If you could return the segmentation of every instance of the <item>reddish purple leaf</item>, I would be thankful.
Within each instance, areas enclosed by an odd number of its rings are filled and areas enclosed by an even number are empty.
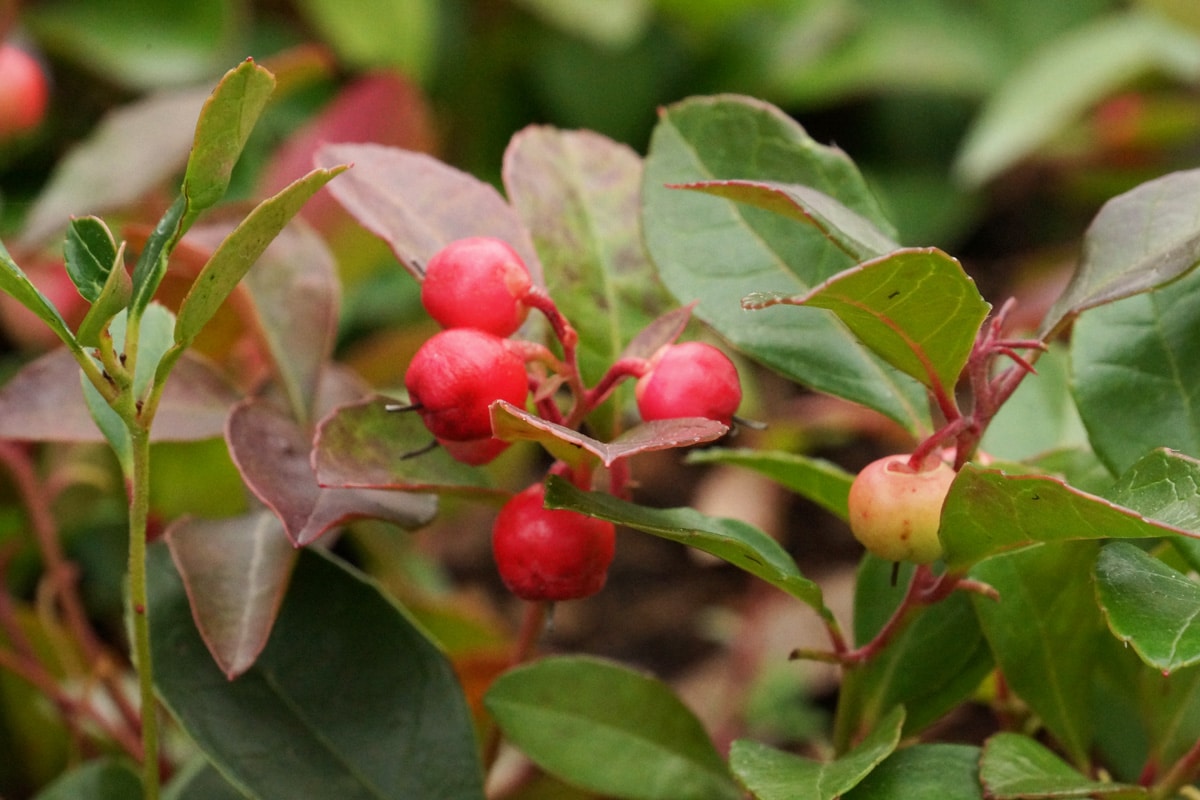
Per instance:
[[[27,364],[0,389],[0,438],[36,441],[100,442],[106,441],[93,421],[83,399],[79,366],[69,351],[62,348],[46,354]],[[222,436],[228,410],[241,399],[232,386],[211,366],[199,357],[185,354],[168,378],[152,431],[153,441],[194,441]]]
[[[164,535],[174,562],[183,580],[196,625],[215,661],[231,681],[251,666],[266,643],[287,587],[297,553],[289,541],[278,518],[268,511],[261,510],[237,517],[217,519],[184,519],[172,525]]]
[[[592,457],[608,468],[618,460],[642,453],[689,446],[714,441],[728,432],[729,428],[718,421],[694,417],[646,422],[631,429],[607,444],[573,430],[548,421],[503,401],[498,401],[491,406],[493,431],[498,438],[511,441],[530,440],[538,442],[554,457],[571,465],[579,465]]]
[[[621,358],[639,358],[648,359],[661,348],[676,341],[686,328],[696,303],[691,304],[673,310],[662,315],[639,332],[622,353]]]
[[[333,144],[322,147],[314,159],[318,166],[349,163],[354,166],[328,187],[333,195],[363,226],[387,242],[399,260],[420,278],[416,264],[423,264],[448,242],[470,236],[486,235],[501,238],[513,246],[525,261],[536,283],[543,284],[541,265],[528,233],[513,209],[494,187],[424,154],[373,144]]]
[[[369,489],[322,488],[310,463],[312,443],[302,428],[278,406],[268,400],[250,399],[237,405],[230,415],[226,429],[226,439],[234,461],[251,491],[279,517],[289,538],[298,546],[306,545],[331,528],[355,519],[381,519],[408,528],[418,527],[431,519],[436,510],[436,498],[428,495]]]

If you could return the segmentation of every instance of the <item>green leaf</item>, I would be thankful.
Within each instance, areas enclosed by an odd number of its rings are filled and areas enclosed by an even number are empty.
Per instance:
[[[439,5],[428,0],[361,0],[351,6],[336,0],[300,0],[297,6],[315,31],[320,31],[323,38],[335,51],[340,62],[355,70],[391,69],[420,78],[427,77],[432,68],[438,40]]]
[[[376,397],[339,407],[319,423],[315,434],[313,462],[318,482],[324,487],[399,489],[414,491],[463,492],[475,493],[494,490],[486,472],[455,461],[442,447],[426,451],[432,437],[414,412],[388,411],[398,403],[391,399]]]
[[[1161,72],[1189,82],[1200,76],[1200,40],[1155,15],[1134,10],[1108,15],[1051,40],[1009,75],[1008,80],[993,94],[964,141],[955,168],[959,177],[973,186],[988,181],[1051,140],[1091,106],[1137,78]]]
[[[939,535],[945,549],[945,560],[952,569],[963,569],[989,556],[1039,542],[1116,538],[1141,539],[1161,537],[1181,531],[1166,524],[1147,519],[1133,511],[1073,488],[1057,478],[1043,475],[1009,475],[997,470],[988,470],[969,464],[959,472],[945,501]]]
[[[182,191],[188,202],[188,216],[192,217],[217,203],[226,193],[233,169],[252,131],[275,88],[275,79],[268,70],[247,59],[224,75],[203,107],[196,125],[194,144],[186,168]]]
[[[812,226],[834,246],[843,251],[855,262],[867,261],[900,249],[900,245],[874,223],[850,209],[831,196],[808,186],[776,183],[772,181],[720,180],[677,185],[671,188],[688,189],[763,208]]]
[[[750,469],[769,478],[788,489],[815,502],[844,521],[848,518],[847,499],[854,476],[835,464],[826,460],[787,452],[740,449],[707,448],[688,454],[687,463],[702,464],[717,463],[730,464]]]
[[[35,800],[77,800],[82,797],[91,800],[141,800],[143,796],[141,779],[130,765],[122,761],[107,758],[89,762],[66,773],[36,795]]]
[[[980,777],[988,797],[997,800],[1033,800],[1039,798],[1083,798],[1101,796],[1108,798],[1129,799],[1148,796],[1144,787],[1094,781],[1074,769],[1040,743],[1022,734],[1003,732],[990,737],[984,746],[980,764]]]
[[[484,703],[508,738],[543,769],[568,782],[610,797],[632,800],[733,800],[741,795],[699,721],[665,685],[651,677],[610,662],[588,657],[550,657],[500,675],[485,696]]]
[[[539,442],[553,457],[576,467],[589,461],[610,467],[617,461],[645,452],[691,446],[716,440],[729,431],[727,426],[715,420],[696,417],[656,420],[634,426],[610,442],[602,442],[579,432],[548,421],[504,401],[498,401],[491,406],[493,434],[498,438],[508,441],[528,440]]]
[[[941,602],[920,609],[914,619],[882,651],[863,664],[847,670],[840,692],[834,735],[834,745],[842,752],[872,729],[895,705],[906,707],[904,736],[915,735],[970,697],[993,666],[992,657],[968,598],[957,592]],[[874,637],[899,606],[912,575],[913,565],[901,565],[893,583],[893,564],[867,554],[860,565],[855,586],[854,625],[855,642],[860,646]]]
[[[1103,627],[1096,609],[1091,570],[1099,546],[1094,542],[1061,542],[1023,549],[983,561],[971,570],[971,577],[993,587],[1000,595],[999,601],[977,595],[971,597],[983,631],[1011,690],[1025,701],[1076,764],[1087,765],[1094,731],[1091,713],[1093,667]]]
[[[67,273],[82,296],[90,303],[96,303],[110,274],[118,263],[119,251],[111,232],[102,220],[92,215],[73,219],[69,227],[64,248],[64,261]]]
[[[918,380],[940,397],[949,397],[975,342],[978,331],[990,308],[958,261],[938,249],[901,250],[851,268],[831,278],[804,295],[788,297],[756,293],[743,300],[743,306],[754,310],[781,303],[830,309],[867,346],[893,366]]]
[[[157,689],[165,705],[220,772],[249,796],[265,800],[315,796],[370,800],[382,797],[437,797],[449,800],[483,800],[482,777],[469,710],[449,662],[400,609],[374,585],[330,557],[310,548],[302,550],[270,640],[252,668],[231,682],[214,663],[192,621],[186,594],[164,547],[154,545],[149,552],[150,616]]]
[[[814,227],[775,213],[718,197],[666,188],[670,185],[726,180],[769,181],[810,187],[831,197],[890,236],[894,234],[854,164],[842,152],[816,144],[799,125],[772,106],[743,97],[723,96],[688,100],[665,108],[655,129],[645,163],[642,224],[647,247],[666,286],[682,304],[698,301],[696,313],[735,347],[787,377],[817,389],[876,409],[915,431],[928,425],[927,397],[920,385],[873,357],[837,319],[819,309],[769,309],[746,315],[737,300],[755,292],[799,295],[857,263]]]
[[[1122,475],[1115,485],[1104,494],[1107,498],[1120,505],[1131,509],[1147,517],[1179,529],[1200,535],[1200,461],[1163,448],[1148,454]],[[1195,566],[1200,567],[1200,539],[1193,536],[1175,536],[1170,539],[1175,548]]]
[[[176,342],[183,347],[188,346],[267,248],[310,197],[347,168],[343,166],[328,170],[314,170],[254,208],[218,247],[195,280],[180,306],[175,332]]]
[[[637,333],[675,303],[656,277],[640,233],[640,200],[642,161],[631,148],[589,131],[565,131],[539,126],[526,128],[514,136],[505,152],[503,178],[510,201],[529,231],[541,259],[549,293],[579,333],[579,359],[585,380],[592,384],[599,379]],[[612,403],[601,437],[616,429],[618,408]]]
[[[184,218],[187,210],[187,199],[181,193],[160,219],[148,238],[132,272],[133,294],[129,310],[136,315],[140,314],[150,303],[167,269],[169,256],[186,229]]]
[[[807,604],[828,620],[833,617],[825,606],[820,586],[802,575],[791,556],[770,536],[758,529],[739,520],[709,517],[691,508],[656,509],[639,506],[606,494],[580,490],[561,478],[552,475],[547,481],[546,504],[547,508],[567,508],[687,545],[716,556],[761,579]]]
[[[261,510],[239,516],[212,519],[186,518],[172,525],[164,535],[173,560],[186,589],[196,626],[218,666],[231,681],[250,668],[266,644],[287,588],[298,550],[291,545],[278,518],[270,512]]]
[[[1143,660],[1165,674],[1200,663],[1200,585],[1130,543],[1115,542],[1103,547],[1095,566],[1096,593],[1112,633],[1123,642],[1129,643]]]
[[[114,317],[126,309],[132,294],[132,281],[123,264],[125,244],[122,243],[99,294],[79,324],[76,338],[83,347],[98,346],[102,333]]]
[[[103,5],[83,0],[56,0],[30,8],[21,21],[33,31],[38,42],[56,55],[78,64],[83,70],[139,91],[206,80],[244,52],[248,29],[244,6],[235,0],[198,0],[181,5],[163,4],[154,0],[107,0]],[[148,47],[148,35],[152,33],[153,41]]]
[[[596,3],[589,0],[517,0],[517,4],[523,6],[549,23],[576,37],[583,38],[600,47],[618,50],[632,46],[645,31],[653,18],[652,10],[653,4],[647,0],[612,0],[602,3]]]
[[[162,800],[244,800],[245,795],[232,786],[204,758],[196,758],[177,772],[163,791]]]
[[[75,353],[83,353],[81,348],[59,312],[40,290],[36,288],[12,258],[0,241],[0,290],[11,296],[31,311],[39,318]]]
[[[853,788],[897,748],[905,716],[903,707],[895,707],[856,747],[832,762],[824,763],[801,757],[749,740],[734,740],[730,752],[730,766],[738,780],[759,800],[793,800],[798,797],[814,800],[834,800]]]
[[[1200,213],[1196,208],[1196,199],[1200,192],[1200,169],[1172,173],[1146,182],[1106,202],[1085,233],[1081,260],[1071,281],[1043,321],[1040,335],[1047,338],[1085,310],[1157,288],[1179,278],[1200,263]]]
[[[1166,447],[1200,458],[1200,361],[1192,355],[1200,345],[1200,330],[1194,322],[1200,317],[1200,272],[1194,271],[1177,281],[1154,291],[1087,311],[1075,322],[1071,339],[1071,363],[1076,401],[1094,450],[1114,474],[1121,474],[1151,449]]]
[[[920,744],[898,750],[881,763],[852,790],[844,796],[844,800],[915,800],[919,798],[936,798],[940,800],[984,800],[978,777],[979,748],[965,745],[949,744]]]
[[[1087,436],[1073,399],[1069,382],[1069,366],[1065,346],[1053,344],[1036,361],[1037,372],[1024,378],[1014,393],[1003,405],[987,427],[980,448],[994,458],[1015,462],[1087,446]],[[1111,479],[1105,470],[1106,482]]]

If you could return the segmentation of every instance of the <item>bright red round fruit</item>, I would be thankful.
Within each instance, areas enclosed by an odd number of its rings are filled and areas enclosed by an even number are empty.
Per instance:
[[[942,546],[938,535],[942,506],[956,473],[948,464],[940,461],[931,468],[916,471],[909,465],[909,455],[890,455],[871,463],[860,472],[851,485],[848,500],[849,524],[854,535],[870,552],[885,560],[929,563],[942,556]]]
[[[49,98],[49,81],[41,65],[33,55],[13,44],[0,44],[0,139],[5,139],[29,132],[38,126],[45,116]]]
[[[615,550],[615,528],[612,523],[567,510],[551,510],[544,508],[544,486],[536,484],[512,497],[497,515],[493,530],[493,551],[500,576],[509,590],[522,599],[534,602],[571,600],[591,596],[603,587]]]
[[[473,328],[486,331],[502,337],[509,336],[518,329],[528,314],[528,309],[523,300],[533,286],[529,271],[521,258],[511,246],[502,240],[490,237],[473,237],[451,242],[429,260],[421,286],[421,300],[428,313],[445,328]]]
[[[463,442],[490,438],[492,434],[489,406],[498,399],[523,407],[528,393],[528,380],[523,360],[504,339],[480,330],[457,328],[439,332],[426,341],[413,357],[405,374],[405,383],[410,399],[429,431],[440,440]]]
[[[646,421],[687,417],[703,417],[731,425],[742,398],[739,375],[733,362],[718,348],[702,342],[687,342],[665,346],[652,358],[650,370],[638,380],[635,391],[640,416]]]

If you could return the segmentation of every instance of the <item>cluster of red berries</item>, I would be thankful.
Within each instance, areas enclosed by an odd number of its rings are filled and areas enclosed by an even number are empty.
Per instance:
[[[538,380],[526,363],[549,353],[530,343],[510,340],[534,308],[546,313],[565,350],[573,349],[574,333],[545,293],[537,287],[519,254],[507,243],[491,237],[474,237],[451,242],[427,262],[421,288],[422,304],[443,329],[425,342],[415,354],[404,376],[411,406],[440,445],[456,459],[474,465],[488,463],[508,445],[492,435],[491,406],[499,400],[523,408]],[[553,601],[586,597],[601,589],[614,553],[614,525],[572,511],[544,509],[542,484],[538,483],[515,495],[499,512],[493,532],[493,549],[501,576],[512,593],[529,601]],[[609,388],[625,377],[636,377],[636,404],[644,421],[700,416],[731,425],[741,399],[740,381],[734,363],[718,349],[708,344],[692,342],[665,345],[649,358],[626,361],[602,382]],[[573,414],[557,422],[578,420],[607,396],[607,390],[589,394],[585,404],[577,396]],[[557,362],[563,369],[576,370],[572,357]]]

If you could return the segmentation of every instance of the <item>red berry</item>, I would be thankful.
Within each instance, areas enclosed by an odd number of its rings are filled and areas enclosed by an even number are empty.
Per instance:
[[[891,455],[872,462],[857,475],[851,486],[848,498],[849,523],[854,536],[871,552],[884,560],[929,563],[942,556],[942,546],[938,535],[942,507],[956,473],[948,464],[939,461],[931,468],[916,470],[909,464],[910,455]]]
[[[10,44],[0,44],[0,139],[5,139],[31,131],[40,124],[46,113],[49,95],[49,80],[36,58],[20,47]]]
[[[509,590],[522,599],[535,602],[577,599],[594,594],[602,588],[615,550],[615,528],[612,523],[567,510],[551,510],[544,508],[544,485],[536,484],[512,497],[497,515],[493,531],[493,550],[500,576]]]
[[[440,331],[426,341],[413,357],[406,372],[405,383],[410,399],[428,429],[437,439],[461,442],[491,438],[492,433],[489,405],[498,400],[504,400],[522,407],[528,394],[528,381],[523,360],[504,339],[482,331],[463,328]]]
[[[456,460],[469,465],[478,466],[489,463],[508,447],[511,443],[494,437],[459,441],[444,439],[438,439],[439,444]]]
[[[687,417],[704,417],[730,425],[741,401],[742,393],[737,369],[731,360],[718,348],[701,342],[685,342],[664,347],[652,358],[650,370],[637,381],[635,395],[640,415],[646,421]]]
[[[431,258],[427,265],[421,288],[422,303],[430,315],[445,328],[476,328],[505,338],[516,331],[527,316],[528,308],[522,301],[532,287],[532,280],[526,266],[514,249],[502,240],[488,237],[472,237],[450,243]]]

